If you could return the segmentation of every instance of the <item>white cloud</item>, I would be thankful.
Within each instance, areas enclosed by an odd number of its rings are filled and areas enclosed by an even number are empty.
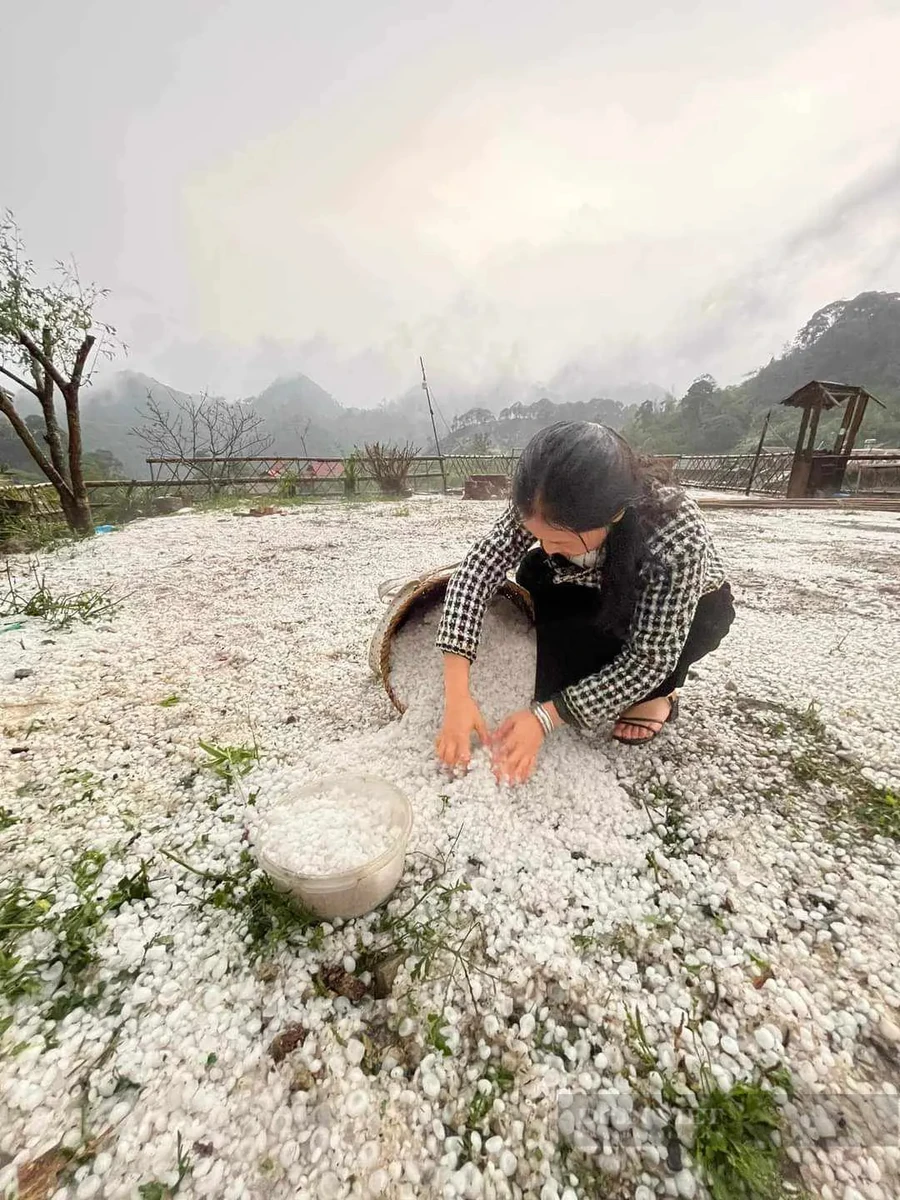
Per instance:
[[[398,343],[426,351],[443,370],[479,375],[516,354],[524,370],[545,376],[566,356],[589,348],[612,354],[632,338],[670,337],[694,314],[697,319],[793,232],[812,222],[836,195],[886,158],[900,97],[893,47],[900,43],[900,16],[883,13],[839,24],[779,57],[777,41],[768,64],[743,73],[739,46],[727,46],[705,76],[690,59],[644,73],[639,60],[616,61],[577,46],[551,63],[492,78],[467,79],[424,112],[400,75],[384,90],[300,119],[188,180],[185,191],[193,269],[208,332],[249,343],[262,334],[291,339],[320,329],[349,351]],[[803,274],[772,279],[787,319],[796,319],[792,290],[807,307],[866,286],[867,257],[856,258],[850,229],[846,246],[831,244],[828,264],[797,263]],[[760,339],[734,328],[725,362],[746,362]]]
[[[29,86],[29,125],[0,129],[1,160],[13,164],[9,197],[39,255],[76,252],[84,272],[110,286],[135,367],[178,373],[177,386],[233,391],[260,386],[268,370],[307,369],[348,400],[373,399],[413,379],[419,352],[446,378],[483,378],[502,370],[545,379],[571,355],[680,386],[702,368],[733,377],[767,358],[818,305],[865,288],[897,286],[900,275],[890,188],[840,212],[840,204],[895,159],[900,14],[875,0],[761,0],[750,10],[701,0],[691,6],[605,0],[491,0],[348,0],[314,9],[284,0],[193,7],[162,0],[145,16],[108,0],[85,0],[78,17],[43,25],[39,7],[15,15],[20,44],[40,40],[48,88],[31,89],[27,56],[12,57],[0,85],[10,105]],[[93,31],[78,53],[83,77],[77,105],[61,84],[83,26]]]

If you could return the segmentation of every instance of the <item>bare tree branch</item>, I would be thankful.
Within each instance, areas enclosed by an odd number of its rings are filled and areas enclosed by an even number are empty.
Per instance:
[[[34,384],[30,384],[19,377],[7,368],[0,366],[0,374],[4,375],[25,390],[29,392],[40,400],[40,393]]]
[[[15,408],[12,395],[0,387],[0,411],[9,421],[18,436],[40,469],[61,494],[65,492],[72,496],[66,480],[62,477],[40,448],[22,417]]]
[[[273,438],[264,433],[264,419],[251,407],[240,402],[231,403],[220,398],[211,398],[205,393],[199,397],[181,397],[169,391],[169,405],[163,404],[149,392],[146,407],[138,412],[144,423],[129,431],[143,443],[150,457],[171,458],[192,462],[194,471],[209,482],[221,483],[233,477],[235,464],[228,461],[196,461],[201,460],[230,460],[261,455],[271,446]]]
[[[309,430],[311,423],[311,419],[307,418],[304,424],[302,432],[299,431],[299,423],[297,426],[298,434],[304,457],[309,457],[306,441],[306,436]]]
[[[96,339],[93,335],[87,334],[84,339],[76,354],[71,374],[70,383],[70,387],[76,388],[80,387],[85,366],[88,357]]]
[[[184,429],[185,414],[178,405],[177,399],[173,393],[169,393],[173,408],[168,410],[156,399],[152,392],[147,392],[146,411],[138,410],[138,414],[147,423],[142,426],[134,428],[129,432],[143,442],[151,457],[169,458],[190,457],[194,455],[192,449],[187,455],[185,451],[190,445],[190,433]]]
[[[65,393],[68,382],[52,361],[24,330],[17,330],[17,340],[51,377],[61,392]]]

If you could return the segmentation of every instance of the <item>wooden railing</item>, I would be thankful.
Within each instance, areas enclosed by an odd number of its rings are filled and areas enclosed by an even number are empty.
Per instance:
[[[147,460],[153,485],[165,484],[176,491],[181,487],[206,487],[219,494],[239,489],[249,495],[284,495],[373,494],[379,491],[378,481],[365,459],[329,457],[301,457],[268,455],[240,458],[153,458]],[[409,461],[407,483],[413,491],[438,491],[461,487],[468,476],[474,474],[512,474],[519,451],[504,454],[482,455],[419,456]]]
[[[138,480],[91,480],[86,483],[98,513],[141,490],[202,498],[211,495],[266,496],[270,497],[348,495],[370,496],[379,493],[378,482],[362,462],[332,457],[264,457],[233,459],[147,459],[150,478]],[[785,497],[793,456],[789,451],[760,454],[671,456],[661,460],[671,469],[675,482],[689,488],[778,497]],[[520,451],[492,455],[450,455],[441,460],[434,456],[420,456],[411,461],[408,482],[413,492],[439,492],[445,487],[459,491],[469,475],[513,475]],[[847,464],[842,495],[895,497],[900,495],[900,450],[889,451],[856,451]],[[14,483],[0,480],[0,497],[30,504],[30,515],[42,519],[60,519],[56,494],[50,483]]]
[[[683,486],[715,491],[734,491],[779,496],[785,495],[794,455],[790,452],[762,453],[758,458],[753,454],[708,455],[682,455],[676,460],[675,480]]]

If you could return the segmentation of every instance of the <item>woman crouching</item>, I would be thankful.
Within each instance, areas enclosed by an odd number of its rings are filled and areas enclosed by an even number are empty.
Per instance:
[[[449,583],[436,645],[444,654],[445,708],[436,752],[447,767],[468,766],[473,733],[491,747],[496,777],[522,783],[532,774],[543,741],[563,722],[590,731],[613,719],[613,737],[630,746],[649,743],[677,713],[677,690],[684,684],[690,665],[717,648],[734,619],[733,600],[723,567],[698,507],[680,491],[656,482],[618,433],[591,422],[560,422],[535,435],[516,466],[511,507],[484,539],[475,544]],[[513,567],[519,584],[530,593],[534,609],[537,658],[533,705],[508,716],[491,734],[468,687],[487,605]]]

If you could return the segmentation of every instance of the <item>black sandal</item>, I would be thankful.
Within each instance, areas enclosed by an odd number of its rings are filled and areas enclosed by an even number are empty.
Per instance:
[[[651,718],[619,718],[616,723],[649,731],[650,737],[628,738],[613,734],[613,739],[622,744],[629,745],[645,745],[654,740],[668,723],[677,719],[679,712],[679,699],[677,695],[671,695],[664,698],[669,702],[669,715],[663,720]]]

